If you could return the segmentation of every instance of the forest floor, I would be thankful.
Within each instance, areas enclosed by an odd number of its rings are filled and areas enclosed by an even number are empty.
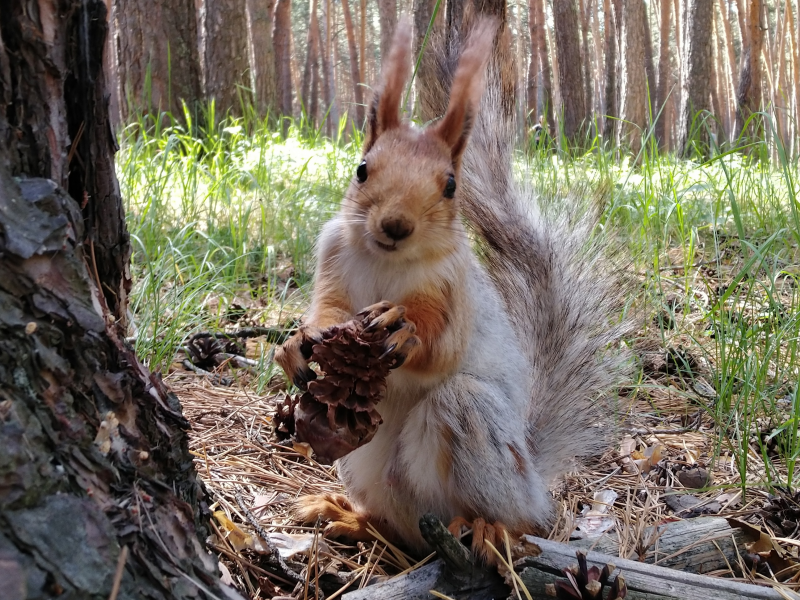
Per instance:
[[[763,165],[726,153],[702,164],[651,155],[635,168],[596,148],[584,156],[566,159],[549,153],[520,158],[519,171],[543,194],[559,193],[578,185],[614,184],[604,223],[615,227],[631,255],[640,290],[629,306],[641,316],[641,329],[625,341],[636,356],[637,378],[621,394],[629,402],[618,420],[620,444],[570,474],[552,491],[560,510],[549,537],[558,541],[594,533],[598,521],[619,536],[620,556],[639,557],[652,551],[644,530],[649,526],[702,514],[736,516],[758,525],[776,540],[774,551],[757,570],[742,562],[714,575],[797,588],[798,567],[780,573],[782,565],[797,564],[800,532],[800,496],[795,496],[795,463],[800,455],[798,373],[800,329],[800,207],[795,180],[796,164]],[[292,503],[299,495],[342,491],[333,467],[318,464],[308,446],[276,439],[272,417],[289,388],[271,360],[275,345],[265,336],[246,339],[246,363],[227,360],[211,376],[186,370],[184,348],[198,332],[230,332],[267,326],[271,334],[291,327],[307,305],[314,236],[336,206],[358,157],[359,140],[336,143],[294,135],[285,140],[263,128],[248,134],[235,124],[195,138],[177,129],[136,134],[127,139],[117,163],[134,241],[133,338],[140,356],[155,370],[160,370],[179,397],[192,427],[191,444],[199,474],[211,491],[214,515],[211,544],[225,565],[224,576],[251,598],[308,594],[314,582],[322,582],[328,598],[410,569],[431,557],[412,557],[382,541],[349,545],[325,538],[317,528],[300,526],[292,517]],[[308,586],[283,580],[266,565],[253,521],[286,553],[288,563],[304,573]],[[581,519],[593,504],[608,509],[603,519]],[[775,520],[765,520],[764,506],[780,507]]]

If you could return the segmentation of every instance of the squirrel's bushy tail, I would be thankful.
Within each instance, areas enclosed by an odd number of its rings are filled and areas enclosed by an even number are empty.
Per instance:
[[[500,31],[497,43],[501,46],[490,61],[485,92],[463,160],[461,190],[463,212],[481,240],[488,272],[503,299],[529,362],[532,392],[529,413],[532,447],[539,473],[549,481],[568,470],[566,464],[574,457],[591,455],[608,442],[606,425],[613,422],[615,389],[626,380],[628,360],[617,344],[629,325],[621,316],[626,287],[618,259],[613,259],[613,244],[606,232],[598,231],[603,192],[572,191],[563,197],[549,197],[535,193],[525,181],[516,181],[513,174],[514,133],[513,106],[503,85],[513,78],[513,64],[503,58],[506,31]],[[457,62],[459,41],[452,38],[447,49],[443,43],[428,52],[429,68],[438,75],[425,85],[420,101],[426,118],[441,115],[447,106],[448,85]]]

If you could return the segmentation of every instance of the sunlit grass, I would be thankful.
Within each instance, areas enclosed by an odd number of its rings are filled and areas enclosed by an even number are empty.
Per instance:
[[[544,194],[555,194],[577,186],[612,189],[603,222],[621,237],[641,285],[636,301],[643,316],[641,329],[633,339],[654,336],[664,348],[682,345],[708,363],[707,381],[717,397],[697,399],[713,417],[719,432],[718,453],[730,453],[739,469],[742,485],[758,483],[748,468],[754,456],[760,457],[768,482],[795,484],[796,461],[800,455],[798,379],[800,206],[797,194],[797,168],[774,139],[755,147],[749,156],[723,148],[706,150],[706,159],[682,160],[659,153],[649,134],[639,157],[633,157],[595,137],[581,145],[588,150],[568,156],[546,146],[517,156],[517,172]],[[221,328],[226,307],[243,294],[261,303],[264,316],[281,321],[290,294],[287,277],[299,285],[291,293],[304,295],[313,271],[313,244],[321,226],[335,210],[360,155],[360,135],[345,135],[343,121],[333,141],[301,121],[292,123],[287,137],[251,115],[239,120],[215,120],[211,106],[199,126],[186,114],[179,125],[169,117],[143,119],[126,128],[116,164],[134,243],[132,307],[137,353],[155,370],[166,370],[186,337],[199,330]],[[772,420],[769,435],[759,435],[763,417]],[[268,354],[262,353],[263,371],[271,373]],[[669,306],[669,319],[663,316],[668,297],[678,297]],[[778,455],[766,450],[776,440]],[[777,155],[773,163],[757,159]]]

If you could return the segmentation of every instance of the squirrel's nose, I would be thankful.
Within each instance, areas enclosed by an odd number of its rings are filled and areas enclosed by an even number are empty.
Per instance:
[[[384,233],[390,238],[395,241],[400,241],[410,236],[414,229],[413,225],[404,219],[387,217],[381,221],[381,227]]]

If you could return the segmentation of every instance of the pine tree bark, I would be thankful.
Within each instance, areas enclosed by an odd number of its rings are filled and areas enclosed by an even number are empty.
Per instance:
[[[529,8],[529,15],[528,20],[530,40],[530,59],[528,67],[528,71],[526,97],[527,112],[529,116],[529,126],[538,122],[539,114],[538,102],[539,88],[538,83],[541,71],[539,65],[540,60],[536,35],[537,26],[536,13],[534,9],[534,4],[535,0],[529,0],[528,4]]]
[[[553,82],[549,51],[546,34],[547,22],[545,18],[544,4],[544,0],[530,0],[532,8],[535,12],[536,29],[534,33],[534,41],[540,61],[539,66],[541,70],[541,79],[543,103],[543,110],[540,116],[543,115],[548,128],[552,127],[554,123],[553,114]]]
[[[651,118],[652,106],[652,101],[656,92],[656,74],[654,64],[653,45],[649,19],[647,13],[647,4],[641,13],[643,20],[642,26],[644,31],[645,67],[647,88],[645,97],[648,122]]]
[[[398,20],[397,11],[397,0],[378,0],[378,5],[380,25],[380,51],[381,59],[387,56],[391,46],[391,43]]]
[[[341,4],[345,25],[349,53],[350,69],[355,110],[355,120],[358,128],[362,127],[364,123],[365,110],[361,77],[354,28],[348,0],[341,0]]]
[[[282,129],[284,137],[288,134],[289,120],[293,114],[292,98],[293,92],[291,66],[291,0],[276,0],[273,30],[273,41],[278,99],[278,109],[282,124]]]
[[[201,510],[206,498],[195,473],[179,402],[158,377],[146,371],[124,340],[129,274],[130,245],[113,165],[115,145],[108,121],[107,86],[102,59],[107,31],[106,6],[102,0],[63,0],[58,3],[39,3],[35,14],[23,2],[0,2],[0,101],[7,108],[0,112],[0,342],[0,577],[3,598],[110,598],[118,564],[122,573],[117,598],[195,599],[205,592],[223,598],[239,597],[219,584],[216,562],[202,547],[208,515]]]
[[[303,109],[306,113],[308,119],[313,124],[315,120],[315,114],[311,109],[313,86],[315,78],[315,74],[318,68],[318,41],[317,37],[318,31],[316,24],[317,0],[311,0],[308,25],[308,32],[306,42],[306,58],[301,87],[301,97]]]
[[[661,151],[669,151],[668,137],[666,133],[666,125],[669,120],[667,97],[671,92],[671,84],[672,78],[670,60],[670,39],[672,4],[672,0],[660,0],[660,34],[659,57],[658,76],[654,107],[654,115],[657,119],[654,128],[654,135]]]
[[[592,86],[591,67],[592,59],[589,50],[588,34],[589,24],[589,13],[587,7],[586,0],[579,0],[578,6],[580,15],[581,37],[581,54],[582,58],[581,63],[583,71],[582,76],[584,91],[584,102],[586,123],[590,125],[592,116]]]
[[[602,38],[600,32],[599,20],[600,2],[591,0],[590,4],[592,16],[591,24],[592,38],[594,50],[594,63],[592,71],[592,76],[594,83],[592,105],[589,109],[593,115],[593,120],[596,121],[598,127],[602,127],[603,103],[604,81],[603,62],[603,47],[601,43]],[[598,133],[603,134],[600,130]]]
[[[229,111],[233,114],[240,115],[242,111],[242,84],[249,87],[249,58],[247,36],[242,33],[247,31],[247,22],[245,0],[203,0],[200,12],[200,29],[202,61],[202,77],[204,96],[215,100],[217,114],[222,115]]]
[[[760,25],[762,4],[760,0],[749,0],[747,18],[747,34],[745,38],[742,64],[737,91],[737,110],[736,125],[737,137],[741,135],[749,118],[761,108],[762,96],[762,80],[761,57],[763,46],[763,31]],[[761,129],[757,116],[751,121],[750,138],[757,138]]]
[[[321,45],[324,49],[321,53],[321,59],[323,75],[322,82],[324,109],[327,113],[327,118],[325,122],[325,129],[327,137],[333,137],[337,127],[339,119],[338,108],[335,90],[335,82],[333,62],[333,52],[331,20],[331,0],[325,0],[323,4],[325,18],[321,22],[317,19]]]
[[[800,44],[798,44],[797,29],[795,28],[794,11],[790,0],[786,1],[786,11],[788,34],[791,45],[791,67],[792,71],[791,84],[791,89],[787,89],[787,95],[793,102],[793,112],[788,113],[794,117],[791,120],[794,125],[794,135],[789,135],[793,145],[796,145],[797,128],[798,108],[800,105]],[[796,155],[796,146],[794,146],[792,156]]]
[[[121,122],[127,123],[138,114],[168,111],[177,118],[183,113],[182,100],[192,111],[201,97],[200,66],[194,0],[177,0],[167,3],[157,0],[116,0],[113,4],[115,27],[113,48],[117,79],[119,106]]]
[[[587,119],[581,53],[580,23],[576,9],[575,0],[553,0],[554,31],[558,66],[558,84],[559,95],[557,105],[561,130],[566,139],[575,144],[582,136]]]
[[[620,82],[620,118],[617,129],[617,142],[620,147],[627,147],[634,155],[638,154],[641,148],[643,134],[646,127],[646,75],[644,62],[642,59],[645,55],[645,8],[643,0],[629,0],[621,3],[620,54],[621,61]]]
[[[246,0],[247,31],[251,80],[251,88],[254,94],[254,103],[259,115],[264,116],[268,114],[274,117],[278,107],[276,79],[276,67],[272,35],[275,0]]]
[[[732,30],[730,22],[730,14],[727,0],[719,0],[720,19],[723,27],[724,43],[726,50],[725,57],[726,55],[724,78],[726,90],[726,94],[728,98],[726,120],[726,132],[727,140],[732,133],[735,121],[735,98],[736,94],[734,76],[737,65]]]
[[[680,155],[684,156],[689,155],[693,121],[696,115],[702,111],[711,111],[710,99],[713,64],[713,37],[709,31],[709,24],[713,24],[713,0],[685,0],[686,26],[684,34],[684,51],[681,84],[681,107],[679,115],[677,148]],[[708,148],[708,138],[705,127],[700,127],[695,133],[701,149]]]
[[[603,136],[605,140],[610,141],[614,136],[616,122],[615,119],[618,115],[618,88],[617,84],[618,44],[619,37],[617,16],[619,12],[613,4],[620,0],[604,0],[605,61],[604,113]]]

